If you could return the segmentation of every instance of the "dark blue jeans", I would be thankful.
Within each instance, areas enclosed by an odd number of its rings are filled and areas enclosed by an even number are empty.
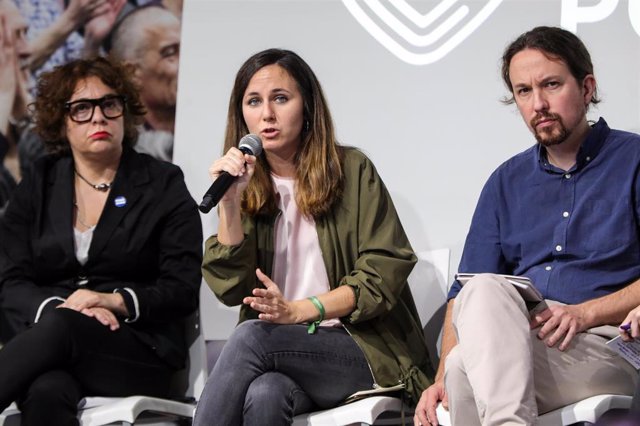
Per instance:
[[[373,388],[372,375],[362,351],[343,328],[321,328],[313,335],[308,334],[306,325],[280,325],[258,320],[250,320],[238,326],[225,346],[207,382],[196,410],[193,426],[226,425],[289,425],[296,414],[334,407],[355,391]]]

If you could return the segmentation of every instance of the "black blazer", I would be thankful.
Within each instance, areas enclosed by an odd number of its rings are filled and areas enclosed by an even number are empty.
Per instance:
[[[169,364],[177,368],[183,367],[187,352],[184,336],[183,319],[197,308],[201,275],[200,270],[202,254],[202,227],[196,204],[186,188],[182,172],[177,166],[125,148],[115,179],[92,239],[87,263],[83,266],[76,260],[73,229],[74,165],[71,157],[46,157],[38,161],[31,174],[23,179],[11,199],[0,227],[0,302],[5,315],[16,333],[33,324],[38,309],[44,300],[53,296],[65,298],[80,287],[105,293],[129,287],[136,294],[135,298],[122,290],[130,314],[135,313],[134,299],[137,299],[140,315],[135,322],[120,324],[130,327]],[[43,315],[58,303],[47,303]]]

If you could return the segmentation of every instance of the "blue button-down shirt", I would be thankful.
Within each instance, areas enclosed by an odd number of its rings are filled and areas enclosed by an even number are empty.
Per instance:
[[[517,155],[501,165],[491,176],[482,191],[466,241],[459,271],[474,273],[487,272],[528,276],[545,298],[571,304],[578,303],[617,291],[640,277],[640,135],[610,129],[602,117],[592,128],[578,153],[575,166],[566,172],[549,164],[544,147],[537,145]],[[456,281],[449,292],[449,298],[457,296],[461,285]]]

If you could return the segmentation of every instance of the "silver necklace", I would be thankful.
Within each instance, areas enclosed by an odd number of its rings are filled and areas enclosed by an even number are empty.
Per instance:
[[[82,219],[80,210],[78,204],[74,200],[73,204],[76,209],[76,217],[79,223],[85,227],[86,229],[90,229],[94,227],[95,225],[92,226],[85,223]]]
[[[112,185],[113,182],[106,182],[98,184],[94,184],[89,181],[84,177],[76,170],[74,169],[75,172],[78,177],[89,185],[96,190],[101,192],[105,192],[109,190]]]

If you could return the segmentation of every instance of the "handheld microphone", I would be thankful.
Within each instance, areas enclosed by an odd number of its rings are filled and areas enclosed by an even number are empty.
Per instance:
[[[208,213],[213,207],[217,205],[220,200],[234,181],[236,177],[226,172],[222,172],[211,185],[203,197],[203,199],[198,208],[203,213]],[[238,149],[245,154],[257,156],[262,152],[262,141],[257,135],[249,134],[241,138],[238,145]]]

